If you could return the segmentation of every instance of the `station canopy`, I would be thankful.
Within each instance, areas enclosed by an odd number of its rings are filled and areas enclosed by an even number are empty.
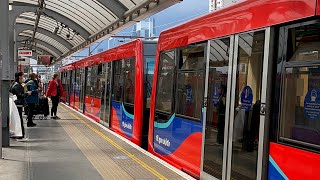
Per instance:
[[[16,35],[16,44],[18,49],[32,49],[35,55],[51,55],[55,62],[59,61],[88,46],[95,41],[107,38],[136,23],[152,15],[183,0],[10,0],[9,3],[13,9],[10,12],[10,17],[15,23],[14,27]]]

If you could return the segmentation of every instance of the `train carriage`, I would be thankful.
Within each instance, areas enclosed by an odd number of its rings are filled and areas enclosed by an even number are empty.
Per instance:
[[[152,94],[149,130],[149,151],[180,169],[198,178],[211,179],[318,179],[320,167],[320,53],[320,13],[319,0],[248,0],[230,7],[208,14],[162,32],[159,38],[157,52]]]
[[[63,78],[71,81],[63,80],[69,92],[67,97],[64,97],[70,106],[98,122],[108,127],[112,130],[147,150],[148,123],[150,103],[151,87],[153,76],[154,61],[157,41],[150,41],[138,39],[84,59],[61,68],[61,73],[67,77]]]

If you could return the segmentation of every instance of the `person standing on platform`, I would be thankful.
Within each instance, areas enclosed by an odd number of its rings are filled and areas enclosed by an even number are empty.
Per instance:
[[[21,124],[22,133],[22,137],[18,137],[18,139],[22,139],[25,137],[25,133],[23,121],[22,110],[23,112],[24,99],[26,96],[31,95],[30,91],[29,94],[25,92],[23,87],[22,84],[24,81],[23,74],[24,76],[23,72],[18,72],[16,73],[15,74],[15,81],[12,85],[10,89],[10,92],[14,95],[16,95],[17,99],[16,101],[15,99],[15,103],[17,107],[19,113]]]
[[[59,78],[57,77],[59,76],[58,74],[54,74],[52,79],[49,81],[48,88],[46,94],[46,96],[51,98],[52,103],[51,114],[51,118],[54,119],[60,119],[57,115],[57,110],[61,95],[62,95],[63,89],[62,84]]]
[[[39,99],[37,86],[35,82],[36,78],[36,74],[35,73],[31,73],[29,76],[29,80],[26,81],[26,85],[27,89],[29,95],[26,97],[26,101],[28,108],[28,115],[27,120],[28,118],[27,127],[31,127],[36,126],[36,125],[37,124],[33,123],[34,109],[36,105],[37,104],[39,103]]]

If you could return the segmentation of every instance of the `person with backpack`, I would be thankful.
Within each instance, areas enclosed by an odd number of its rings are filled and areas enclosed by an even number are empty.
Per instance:
[[[60,99],[64,90],[61,82],[59,78],[57,77],[59,76],[58,74],[54,74],[52,79],[49,81],[48,88],[46,94],[46,96],[51,98],[52,103],[51,116],[52,119],[60,119],[57,115],[57,110]]]
[[[29,78],[26,82],[26,84],[28,95],[26,98],[26,102],[28,107],[28,115],[27,120],[28,118],[27,127],[32,127],[37,125],[34,123],[33,122],[34,111],[36,104],[40,103],[39,102],[39,99],[37,85],[36,86],[34,79],[35,81],[36,77],[35,73],[31,73],[29,76]]]
[[[31,93],[26,93],[22,85],[23,81],[23,72],[18,72],[16,73],[15,74],[15,80],[10,89],[10,93],[11,93],[17,97],[17,100],[15,100],[15,103],[17,107],[19,113],[21,124],[22,133],[22,137],[18,137],[18,139],[23,139],[25,136],[25,132],[23,122],[22,112],[23,110],[24,100],[26,96],[31,95]]]

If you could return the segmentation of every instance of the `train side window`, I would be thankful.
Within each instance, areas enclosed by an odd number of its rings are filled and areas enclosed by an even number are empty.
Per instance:
[[[287,49],[286,58],[287,62],[284,64],[282,88],[282,102],[280,112],[281,112],[279,132],[280,140],[286,142],[318,149],[320,148],[320,22],[314,23],[306,23],[301,26],[288,28]]]
[[[175,60],[175,51],[168,51],[170,52],[165,52],[161,53],[160,58],[159,66],[159,70],[157,84],[156,106],[156,110],[162,111],[164,112],[171,113],[172,109],[173,89],[174,79],[173,81],[174,76]]]
[[[286,73],[284,81],[283,95],[282,113],[282,120],[280,132],[281,132],[281,137],[294,140],[313,144],[320,145],[320,66],[313,66],[311,67],[294,67],[286,68]]]
[[[128,59],[124,60],[125,67],[124,68],[124,85],[125,83],[124,90],[124,102],[127,103],[134,104],[135,86],[135,59]]]
[[[320,52],[320,22],[316,22],[311,24],[297,27],[289,28],[288,31],[287,60],[290,61],[306,61],[319,60]]]
[[[150,109],[151,93],[153,81],[154,71],[155,61],[155,57],[153,56],[147,56],[145,57],[144,66],[144,97],[146,100],[146,107]]]
[[[204,57],[204,45],[200,45],[202,46],[194,46],[182,49],[179,58],[179,70],[191,70],[204,69],[204,62],[205,64]]]
[[[123,75],[122,60],[119,60],[114,62],[114,77],[113,94],[113,99],[116,101],[121,101],[123,100],[122,96],[123,86]]]
[[[179,57],[179,66],[177,78],[177,84],[176,113],[185,116],[191,117],[200,120],[201,116],[201,112],[203,97],[204,81],[204,77],[205,55],[205,45],[201,45],[199,46],[191,46],[185,49],[182,49]]]

